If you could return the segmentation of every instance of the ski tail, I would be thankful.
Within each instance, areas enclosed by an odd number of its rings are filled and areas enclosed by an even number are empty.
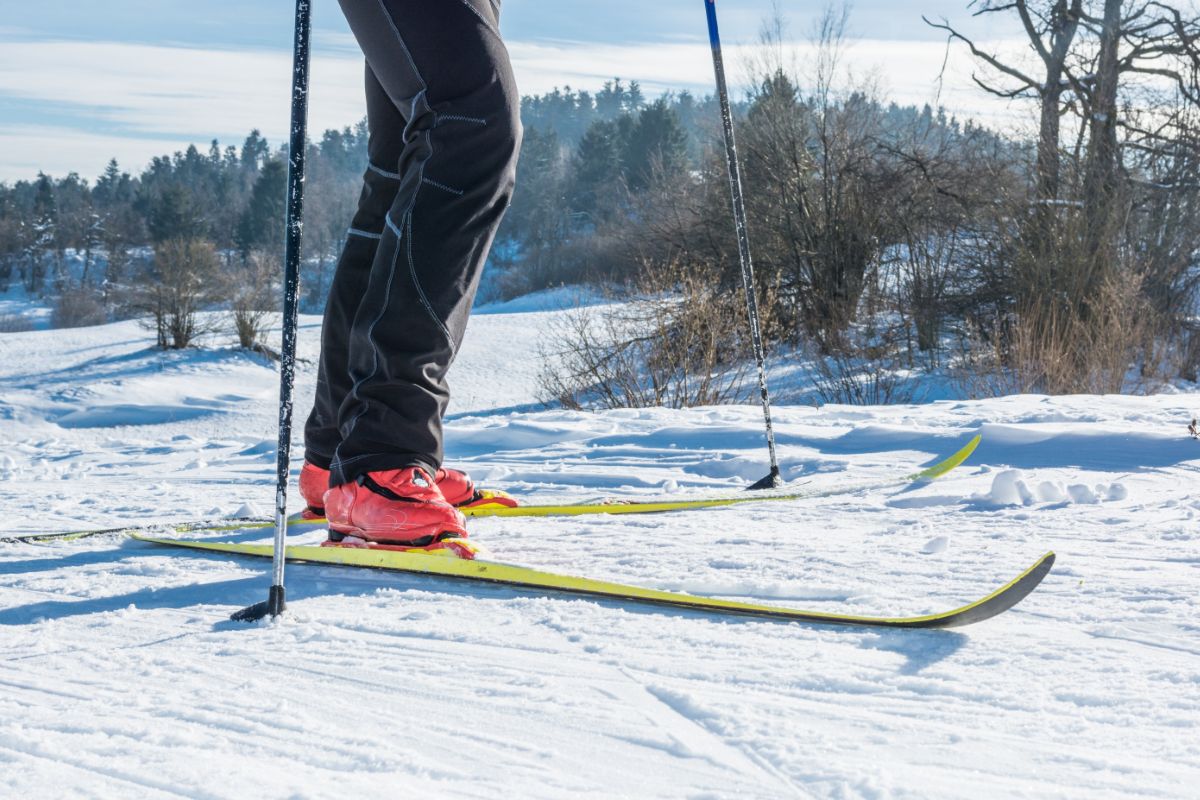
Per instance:
[[[173,523],[158,523],[58,532],[0,537],[0,544],[24,543],[29,544],[71,541],[107,535],[123,535],[145,534],[156,531],[169,531],[175,533],[183,533],[204,531],[225,532],[273,527],[275,521],[265,518],[223,518],[212,520],[197,520]],[[318,522],[324,527],[327,521],[306,519],[297,514],[289,518],[289,526]]]
[[[312,546],[291,546],[285,551],[289,560],[331,565],[373,568],[505,585],[538,592],[552,592],[670,607],[720,615],[744,616],[819,624],[898,628],[940,628],[959,627],[989,619],[1012,608],[1036,588],[1048,573],[1054,561],[1053,552],[1048,554],[1003,587],[972,603],[944,613],[903,617],[869,616],[806,610],[679,593],[570,575],[546,572],[526,567],[489,561],[442,558],[418,551],[392,551],[375,548],[327,548]],[[243,544],[185,539],[169,539],[135,535],[135,539],[153,544],[235,555],[271,557],[273,547],[263,544]]]

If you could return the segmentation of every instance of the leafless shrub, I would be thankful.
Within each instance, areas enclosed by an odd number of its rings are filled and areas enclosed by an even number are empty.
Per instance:
[[[228,277],[233,329],[242,348],[270,353],[262,342],[270,314],[278,308],[275,279],[280,273],[278,258],[273,257],[261,251],[253,251],[232,270]]]
[[[218,327],[217,321],[203,321],[199,312],[207,305],[217,299],[220,288],[218,257],[212,244],[206,241],[193,239],[175,239],[158,243],[149,273],[133,292],[133,306],[152,316],[148,324],[156,333],[158,346],[165,349],[181,349],[190,346],[199,335],[211,332]]]
[[[25,315],[11,314],[0,314],[0,333],[14,333],[32,331],[35,327],[34,322]]]
[[[683,407],[738,402],[747,399],[745,379],[751,351],[740,307],[743,301],[736,293],[721,291],[710,272],[686,268],[675,261],[661,267],[645,267],[634,287],[634,299],[574,313],[551,336],[556,345],[546,353],[547,366],[540,379],[544,397],[573,409],[593,405],[605,408],[631,408],[655,406]],[[775,297],[770,292],[760,303],[760,312],[769,318]]]
[[[56,328],[69,328],[84,327],[103,324],[107,321],[107,314],[102,297],[95,289],[85,286],[64,289],[58,296],[52,315],[52,325]]]
[[[824,351],[818,346],[809,346],[809,352],[814,368],[813,386],[824,403],[859,405],[873,405],[912,402],[915,390],[910,379],[911,365],[903,345],[906,334],[904,325],[894,325],[881,330],[850,330],[844,338],[842,347],[831,351]]]

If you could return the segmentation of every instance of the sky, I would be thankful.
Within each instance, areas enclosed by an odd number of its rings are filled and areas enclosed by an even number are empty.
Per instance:
[[[114,156],[126,171],[139,172],[152,157],[211,142],[239,145],[250,130],[258,127],[274,146],[285,139],[288,125],[294,5],[290,0],[37,0],[0,0],[0,182],[32,178],[41,170],[58,177],[72,170],[92,180]],[[701,95],[714,91],[702,0],[504,0],[501,22],[522,94],[542,93],[560,85],[593,90],[612,77],[639,81],[649,97],[684,88]],[[939,104],[961,116],[973,116],[996,126],[1016,125],[1025,107],[989,98],[971,84],[972,63],[959,46],[947,50],[944,35],[922,23],[921,16],[948,18],[997,50],[1019,53],[1018,30],[971,19],[967,0],[860,0],[852,5],[844,80],[875,80],[888,98],[907,104]],[[315,0],[309,133],[353,124],[363,116],[361,55],[334,0]],[[772,14],[773,0],[720,0],[718,9],[732,91],[744,92],[748,82],[747,59],[764,19]],[[810,31],[824,4],[810,0],[778,0],[801,80],[807,72]]]

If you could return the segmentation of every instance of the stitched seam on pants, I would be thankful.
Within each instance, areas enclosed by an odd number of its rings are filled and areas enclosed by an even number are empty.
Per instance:
[[[501,38],[497,29],[476,9],[466,0],[460,0],[465,7],[480,20],[480,21],[497,39]]]
[[[407,235],[404,240],[411,278],[422,303],[429,314],[445,335],[452,351],[454,350],[454,342],[447,327],[436,313],[432,305],[428,299],[420,283],[415,269],[415,265],[412,255],[412,215],[411,209],[406,218],[406,231]]]
[[[348,235],[353,235],[375,240],[380,240],[382,237],[382,233],[376,233],[354,228],[349,228],[347,232]]]
[[[379,349],[375,341],[374,332],[378,324],[387,313],[389,303],[401,246],[401,232],[392,222],[389,214],[384,214],[385,222],[397,237],[397,243],[390,269],[380,312],[367,329],[366,336],[372,352],[372,369],[368,374],[354,384],[350,393],[363,407],[350,422],[346,436],[351,436],[358,421],[368,410],[359,393],[362,385],[371,380],[377,375],[379,367]],[[423,89],[412,99],[410,120],[415,118],[418,101],[424,98],[425,90]],[[419,182],[405,213],[406,217],[415,205],[420,188]],[[432,144],[429,132],[424,131],[429,154],[426,160],[432,157]],[[419,164],[419,175],[423,180],[425,160]]]
[[[400,251],[399,243],[398,241],[385,287],[383,302],[380,313],[368,328],[366,336],[372,352],[372,369],[368,374],[354,384],[351,390],[351,394],[363,407],[351,421],[348,427],[347,436],[351,434],[362,415],[366,413],[367,409],[359,393],[362,384],[375,377],[378,371],[379,363],[379,351],[374,340],[374,328],[386,313]]]
[[[377,0],[377,4],[382,14],[387,21],[402,49],[423,91],[427,89],[428,87],[416,65],[409,49],[398,29],[392,17],[388,11],[382,0]]]
[[[475,124],[483,126],[487,126],[487,120],[485,119],[460,115],[438,114],[436,124],[439,125],[443,122],[463,122]]]
[[[429,185],[455,195],[460,196],[464,194],[464,190],[456,189],[428,178],[424,178],[422,182]]]
[[[368,170],[387,178],[395,180],[399,180],[403,177],[399,173],[391,172],[379,167],[372,163],[368,162]]]

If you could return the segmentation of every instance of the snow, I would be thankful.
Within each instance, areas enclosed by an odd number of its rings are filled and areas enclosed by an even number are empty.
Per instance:
[[[662,588],[861,614],[923,613],[961,605],[998,586],[1051,548],[1060,560],[1042,587],[1008,615],[955,631],[885,631],[732,619],[373,571],[294,564],[287,571],[289,614],[252,627],[227,621],[231,611],[266,597],[269,562],[165,550],[113,536],[48,544],[0,544],[0,797],[496,797],[1166,797],[1190,796],[1200,775],[1200,500],[1191,489],[1200,470],[1200,445],[1184,431],[1200,404],[1192,393],[1150,397],[1015,397],[880,407],[782,406],[774,412],[782,469],[796,487],[817,488],[896,475],[940,459],[979,431],[984,441],[967,464],[939,481],[915,488],[656,516],[472,520],[471,531],[499,560]],[[0,333],[0,535],[229,515],[269,515],[273,502],[277,375],[271,364],[215,338],[202,350],[162,354],[136,321],[91,328]],[[767,467],[757,406],[580,412],[544,408],[536,393],[539,335],[560,311],[552,296],[477,314],[452,378],[455,393],[447,429],[447,458],[488,484],[540,502],[722,492],[761,478]],[[298,414],[312,395],[319,319],[302,316]]]

